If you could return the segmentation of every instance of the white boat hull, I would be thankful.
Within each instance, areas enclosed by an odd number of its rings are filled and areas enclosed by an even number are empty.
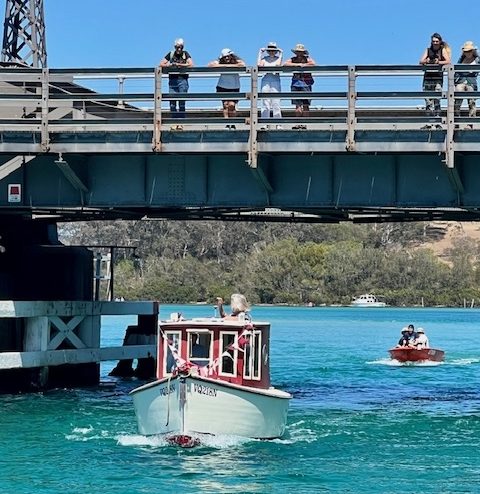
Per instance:
[[[241,386],[221,381],[196,376],[176,377],[170,380],[166,379],[145,385],[132,391],[132,395],[140,433],[145,435],[166,434],[193,434],[197,433],[218,434],[228,434],[261,439],[270,439],[282,436],[285,431],[289,401],[291,397],[288,393],[272,388],[266,390]]]
[[[355,303],[350,304],[350,307],[367,308],[379,308],[386,307],[387,304],[383,302],[360,303]]]

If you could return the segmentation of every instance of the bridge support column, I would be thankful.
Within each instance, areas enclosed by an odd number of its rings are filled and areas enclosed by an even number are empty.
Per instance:
[[[0,232],[2,247],[0,255],[0,300],[25,301],[56,301],[61,300],[84,301],[93,301],[93,254],[86,248],[64,246],[59,243],[55,224],[50,224],[19,220],[0,224]],[[100,345],[100,316],[84,317],[77,320],[57,317],[53,315],[14,319],[0,318],[0,352],[30,352],[35,361],[35,354],[58,349],[72,350],[80,347],[98,349]],[[95,362],[51,367],[44,366],[0,371],[0,391],[14,392],[48,388],[58,386],[93,385],[99,382],[99,364]]]
[[[42,316],[38,317],[28,318],[25,322],[25,329],[23,349],[27,352],[36,351],[46,351],[48,347],[50,328],[48,318],[49,317]],[[35,368],[30,370],[31,374],[30,383],[32,387],[42,389],[46,387],[48,383],[48,368],[47,366]]]

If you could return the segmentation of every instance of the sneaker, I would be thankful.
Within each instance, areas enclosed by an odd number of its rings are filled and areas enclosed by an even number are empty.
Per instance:
[[[444,129],[443,128],[442,125],[438,124],[436,126],[435,124],[435,129],[440,130]]]
[[[260,127],[259,130],[263,131],[267,130],[267,126],[264,125]]]
[[[283,126],[281,125],[277,125],[276,128],[278,130],[282,130],[283,128]]]
[[[420,128],[422,129],[419,130],[428,130],[432,128],[432,126],[430,125],[426,125]]]
[[[473,130],[473,124],[469,124],[465,126],[464,129],[465,130]]]
[[[236,126],[234,125],[230,125],[229,127],[231,130],[235,130],[236,128]]]
[[[307,128],[307,126],[305,125],[296,125],[291,128],[294,130],[306,130]]]
[[[181,125],[177,125],[176,128],[176,130],[181,131],[183,130],[183,126]]]

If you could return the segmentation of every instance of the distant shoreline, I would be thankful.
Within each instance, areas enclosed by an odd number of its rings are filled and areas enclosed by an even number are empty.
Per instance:
[[[357,307],[346,304],[319,304],[315,305],[301,304],[273,303],[260,303],[256,304],[252,304],[252,307],[283,307],[290,308],[288,307],[317,308],[349,308],[357,310],[360,309],[374,310],[385,309],[478,309],[480,306],[475,305],[474,307],[439,305],[430,306],[426,305],[423,306],[419,304],[413,305],[401,305],[403,306],[388,305],[384,307]],[[202,302],[171,303],[166,303],[158,302],[162,305],[182,305],[205,306],[211,306],[212,308],[216,305],[214,303]]]

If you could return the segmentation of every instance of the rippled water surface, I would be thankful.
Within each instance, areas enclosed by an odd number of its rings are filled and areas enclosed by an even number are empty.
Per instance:
[[[158,437],[148,438],[138,435],[129,391],[141,383],[134,380],[115,381],[106,376],[115,363],[102,363],[103,385],[96,389],[80,390],[54,390],[49,393],[0,397],[0,493],[174,493],[178,492],[279,493],[293,491],[297,493],[479,493],[480,486],[480,313],[476,310],[418,309],[289,308],[254,307],[254,319],[269,320],[272,324],[272,381],[278,387],[292,393],[287,432],[282,439],[266,442],[226,436],[212,438],[207,444],[188,450],[171,447]],[[432,346],[446,351],[446,362],[433,365],[396,365],[389,360],[387,350],[398,340],[401,327],[411,322],[425,328]],[[126,326],[134,321],[127,317],[111,317],[104,320],[104,344],[120,345]],[[209,307],[169,306],[161,309],[163,314],[180,310],[188,317],[213,314]]]

